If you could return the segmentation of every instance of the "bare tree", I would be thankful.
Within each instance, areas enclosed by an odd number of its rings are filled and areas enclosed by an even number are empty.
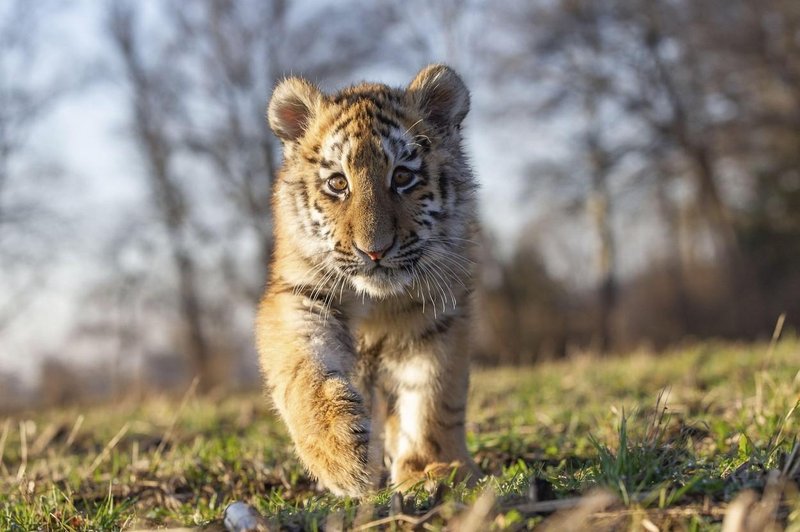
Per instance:
[[[180,311],[187,328],[190,353],[203,387],[207,389],[213,382],[210,361],[211,356],[202,316],[202,305],[197,276],[196,258],[189,240],[191,205],[183,184],[176,174],[174,157],[175,145],[168,128],[168,118],[179,112],[180,86],[172,80],[164,80],[165,64],[151,66],[144,61],[137,26],[136,12],[132,4],[114,3],[110,11],[108,29],[110,38],[121,60],[128,84],[132,119],[132,134],[147,165],[147,184],[156,212],[166,233],[169,250],[178,282],[177,288]]]
[[[616,197],[611,181],[624,177],[629,184],[640,178],[635,170],[624,165],[626,157],[641,148],[635,127],[619,127],[625,111],[612,97],[616,64],[611,59],[617,45],[608,37],[618,29],[608,21],[608,2],[563,2],[520,5],[507,16],[506,23],[524,35],[518,50],[512,51],[500,64],[499,74],[510,83],[518,75],[537,84],[538,90],[524,93],[509,109],[528,108],[527,116],[538,120],[566,116],[576,125],[571,153],[562,160],[534,161],[527,167],[532,182],[541,183],[543,177],[556,190],[557,201],[550,208],[565,210],[581,205],[594,232],[597,317],[595,331],[598,349],[605,352],[612,346],[612,321],[618,299],[617,240],[613,225],[616,208]],[[532,25],[547,28],[540,32],[529,31]]]
[[[724,189],[734,160],[740,173],[753,166],[745,154],[747,144],[765,135],[753,135],[759,124],[747,118],[747,112],[765,96],[753,94],[752,86],[764,93],[764,70],[770,70],[773,77],[791,79],[794,65],[788,40],[797,17],[779,0],[757,7],[748,2],[650,2],[635,0],[565,0],[553,2],[523,2],[505,5],[503,23],[518,39],[504,50],[495,50],[497,74],[513,87],[525,78],[533,89],[512,91],[500,106],[506,109],[527,110],[554,112],[561,124],[574,124],[571,158],[558,174],[587,181],[584,197],[592,212],[597,239],[600,309],[614,302],[613,262],[614,236],[608,224],[616,208],[609,183],[620,182],[639,199],[648,193],[665,217],[676,255],[668,259],[679,264],[671,269],[682,314],[689,315],[683,271],[690,243],[680,241],[688,238],[697,243],[713,242],[713,256],[704,258],[719,270],[714,283],[730,298],[738,298],[742,305],[718,305],[718,320],[726,334],[761,328],[751,317],[762,313],[761,282],[756,275],[753,255],[743,248],[745,226],[742,206],[733,204]],[[775,99],[778,83],[769,82],[768,98]],[[601,311],[599,330],[607,330],[602,316],[609,313]],[[753,185],[754,174],[740,176]],[[747,58],[761,55],[760,64]],[[745,38],[750,44],[734,43]],[[691,231],[684,230],[691,219]]]
[[[755,322],[762,328],[768,328],[779,313],[786,313],[790,316],[800,317],[800,301],[792,288],[800,285],[800,150],[800,42],[797,38],[800,27],[800,4],[787,0],[767,0],[761,3],[743,0],[727,3],[720,1],[707,6],[706,20],[715,21],[705,26],[701,46],[715,57],[715,76],[728,108],[736,111],[734,119],[726,121],[720,133],[722,155],[726,169],[744,177],[750,196],[743,213],[740,206],[737,227],[742,251],[748,259],[749,272],[757,277],[763,298],[760,302],[765,317]]]

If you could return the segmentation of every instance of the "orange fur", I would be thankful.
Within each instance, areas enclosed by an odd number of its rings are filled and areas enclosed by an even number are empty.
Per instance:
[[[328,96],[303,79],[288,78],[275,89],[268,112],[269,123],[284,144],[284,164],[273,195],[276,241],[269,284],[258,313],[256,332],[261,366],[271,397],[288,428],[302,463],[334,493],[360,496],[374,487],[381,454],[379,418],[386,418],[385,451],[391,466],[391,481],[402,488],[455,464],[463,475],[479,475],[466,449],[464,427],[469,361],[468,348],[473,236],[476,226],[473,176],[461,148],[461,123],[469,108],[469,93],[458,75],[445,65],[433,65],[422,70],[405,90],[377,84],[360,84]]]

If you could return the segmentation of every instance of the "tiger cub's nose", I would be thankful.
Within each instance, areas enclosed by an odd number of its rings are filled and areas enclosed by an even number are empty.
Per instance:
[[[392,246],[394,242],[392,241],[389,245],[382,249],[372,250],[368,250],[362,249],[355,245],[356,250],[361,254],[365,255],[374,262],[377,262],[384,257],[386,253]]]

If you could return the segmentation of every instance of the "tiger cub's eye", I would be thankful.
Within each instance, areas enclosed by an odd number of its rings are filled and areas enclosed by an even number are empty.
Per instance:
[[[348,188],[348,183],[346,178],[342,174],[338,174],[330,177],[327,181],[328,186],[332,191],[337,193],[341,193],[345,192]]]
[[[412,184],[415,179],[415,174],[408,169],[402,167],[398,167],[394,172],[392,180],[392,185],[399,190]]]

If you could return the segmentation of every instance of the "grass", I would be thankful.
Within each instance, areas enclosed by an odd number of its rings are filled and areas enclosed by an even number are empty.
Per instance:
[[[800,458],[796,441],[800,424],[800,341],[792,336],[771,347],[763,344],[701,344],[659,355],[643,352],[612,359],[583,356],[530,368],[475,370],[468,414],[468,443],[477,462],[490,476],[473,489],[452,482],[432,495],[421,487],[398,501],[387,489],[364,501],[337,498],[318,491],[294,457],[285,431],[259,393],[198,398],[191,389],[182,399],[155,397],[142,401],[127,400],[92,408],[67,408],[0,420],[0,530],[106,530],[185,526],[219,530],[224,507],[236,499],[250,503],[277,528],[313,530],[368,527],[434,529],[634,529],[719,530],[742,516],[741,527],[800,530]]]

